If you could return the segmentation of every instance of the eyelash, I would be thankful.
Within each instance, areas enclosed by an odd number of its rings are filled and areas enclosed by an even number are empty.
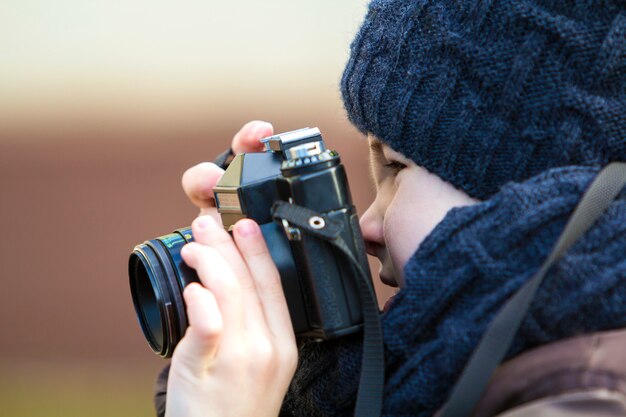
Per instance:
[[[384,165],[385,167],[391,170],[396,174],[403,169],[406,168],[406,165],[402,163],[395,161],[393,161]]]

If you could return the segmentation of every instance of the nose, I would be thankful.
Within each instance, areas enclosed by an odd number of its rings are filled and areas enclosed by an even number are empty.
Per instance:
[[[380,252],[384,249],[384,240],[382,220],[375,206],[375,202],[374,201],[360,218],[360,226],[367,253],[372,256],[378,256]]]

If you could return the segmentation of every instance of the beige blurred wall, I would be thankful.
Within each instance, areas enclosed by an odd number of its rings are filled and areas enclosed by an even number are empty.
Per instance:
[[[348,55],[348,45],[366,10],[366,1],[288,1],[284,0],[223,2],[189,0],[184,2],[134,1],[3,0],[0,5],[0,229],[4,234],[0,248],[0,370],[0,403],[10,416],[149,415],[153,377],[163,362],[152,354],[139,331],[128,290],[126,264],[128,253],[135,244],[190,223],[196,213],[180,189],[180,178],[186,167],[211,158],[227,146],[234,132],[245,122],[256,118],[272,121],[279,132],[306,126],[319,126],[330,146],[338,150],[347,166],[354,199],[361,214],[374,195],[367,171],[365,140],[345,119],[337,86]]]
[[[167,126],[184,123],[203,123],[237,119],[266,108],[291,112],[322,106],[337,106],[339,76],[347,57],[348,45],[365,11],[365,1],[290,1],[284,0],[223,2],[190,0],[182,2],[137,0],[83,1],[4,0],[0,5],[0,119],[5,126],[68,122],[76,125],[95,120],[106,125],[146,123]]]

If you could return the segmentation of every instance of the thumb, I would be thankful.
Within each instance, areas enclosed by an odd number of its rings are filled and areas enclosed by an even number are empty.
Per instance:
[[[235,154],[247,152],[258,152],[262,150],[264,146],[260,141],[260,139],[273,135],[273,127],[270,123],[262,121],[251,121],[242,127],[240,131],[234,136],[231,147]]]
[[[221,338],[223,327],[222,317],[215,298],[212,292],[198,283],[191,283],[185,289],[183,294],[187,308],[187,313],[189,325],[184,336],[174,351],[173,360],[179,362],[194,374],[203,373],[207,370],[214,358]]]

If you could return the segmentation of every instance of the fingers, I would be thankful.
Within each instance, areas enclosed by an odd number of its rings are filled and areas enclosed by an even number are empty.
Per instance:
[[[237,222],[234,229],[234,237],[240,252],[249,268],[268,328],[273,335],[278,338],[294,338],[293,329],[289,313],[281,283],[279,273],[270,254],[260,228],[255,222],[249,219],[244,219]]]
[[[258,322],[259,318],[263,313],[254,282],[250,273],[249,269],[256,267],[255,264],[246,264],[233,240],[230,235],[226,232],[222,226],[209,216],[200,216],[192,223],[192,230],[195,242],[209,246],[218,251],[225,261],[230,267],[238,281],[239,287],[241,289],[243,301],[245,307],[244,320],[247,328],[254,330],[265,330],[263,325],[261,328]]]
[[[273,127],[270,123],[262,121],[251,121],[244,125],[237,134],[235,134],[231,147],[235,154],[247,152],[258,152],[263,150],[263,145],[260,140],[273,134]]]
[[[185,289],[183,293],[186,305],[189,324],[184,337],[176,348],[176,360],[183,363],[199,377],[208,369],[214,358],[221,338],[223,327],[222,317],[215,297],[209,290],[196,283],[191,283]]]
[[[215,207],[213,188],[222,176],[224,171],[214,164],[205,162],[190,168],[183,174],[182,181],[182,185],[186,194],[193,203],[195,205],[201,209],[201,214],[209,214],[215,218],[219,219],[218,213],[210,208]],[[263,146],[260,139],[273,135],[273,128],[270,123],[261,121],[252,121],[243,126],[239,132],[234,136],[231,147],[235,153],[250,152],[258,152],[262,150]]]
[[[203,284],[214,293],[218,304],[223,313],[224,326],[229,326],[231,321],[251,332],[261,334],[268,332],[277,338],[294,338],[291,321],[280,279],[279,273],[267,247],[259,226],[251,219],[243,219],[236,223],[233,233],[235,240],[219,225],[207,215],[196,219],[192,226],[195,243],[184,246],[183,257],[190,267],[196,269]],[[229,300],[221,300],[222,296],[232,298]],[[223,306],[230,309],[224,311]],[[207,247],[208,251],[201,250]]]
[[[184,246],[181,251],[181,255],[186,263],[196,271],[203,285],[209,289],[214,295],[222,317],[225,340],[229,334],[240,334],[244,329],[243,321],[244,308],[241,289],[237,278],[230,267],[220,253],[214,248],[196,242],[192,242]]]
[[[190,168],[183,174],[182,181],[183,188],[186,194],[193,203],[200,208],[205,209],[211,207],[215,207],[213,188],[222,176],[224,171],[213,163],[204,162]],[[217,212],[213,210],[214,218],[218,217]]]

